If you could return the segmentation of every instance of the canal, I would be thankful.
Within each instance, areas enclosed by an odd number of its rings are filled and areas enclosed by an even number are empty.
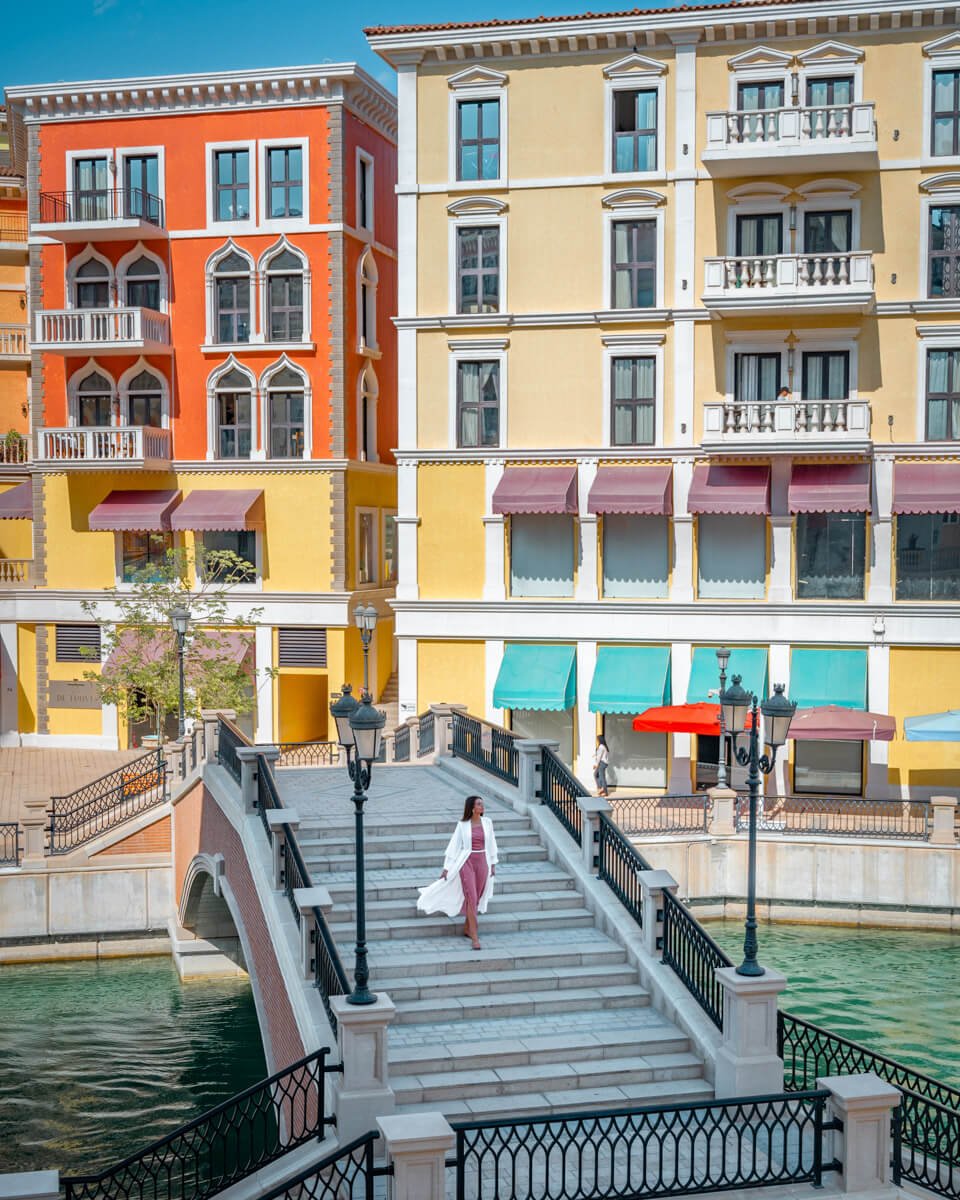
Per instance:
[[[935,932],[761,922],[759,926],[759,961],[786,974],[789,984],[779,1003],[783,1009],[949,1083],[960,1087],[960,936]],[[706,928],[737,965],[742,959],[743,921],[725,920],[706,922]]]
[[[1,967],[0,978],[0,1173],[57,1167],[64,1173],[92,1173],[112,1164],[267,1075],[250,983],[241,979],[181,982],[170,958],[158,957]]]

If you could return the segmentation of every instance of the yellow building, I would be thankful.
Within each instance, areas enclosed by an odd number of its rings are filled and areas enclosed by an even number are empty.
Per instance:
[[[718,738],[634,732],[633,716],[656,704],[707,701],[719,686],[714,647],[734,647],[729,671],[762,696],[777,682],[804,708],[831,703],[896,717],[896,741],[797,741],[769,784],[781,793],[901,796],[960,781],[960,751],[904,743],[903,717],[959,706],[955,670],[960,593],[960,44],[955,13],[924,0],[906,9],[860,3],[841,8],[812,1],[633,13],[367,29],[370,45],[398,71],[399,580],[396,603],[401,717],[447,699],[529,735],[553,737],[586,779],[597,731],[606,732],[617,784],[688,792],[717,778]]]

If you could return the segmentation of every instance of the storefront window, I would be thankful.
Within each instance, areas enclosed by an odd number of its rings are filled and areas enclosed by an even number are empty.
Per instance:
[[[510,559],[511,595],[517,597],[572,597],[574,590],[574,523],[572,517],[549,514],[514,514],[510,522]]]
[[[797,516],[796,533],[797,561],[797,598],[840,599],[860,599],[864,598],[865,576],[866,516],[862,513],[802,513]]]
[[[859,741],[799,741],[794,741],[794,791],[798,794],[850,795],[859,797],[863,791],[863,743]]]
[[[573,749],[574,709],[558,711],[512,709],[511,713],[510,728],[518,737],[559,741],[559,757],[570,768],[573,764]]]
[[[135,579],[154,581],[160,579],[168,551],[172,548],[172,535],[168,533],[125,531],[122,535],[122,570],[121,577],[124,582],[131,582]]]
[[[960,598],[960,513],[938,513],[934,514],[905,514],[897,517],[896,540],[897,573],[896,578],[896,600],[955,600]]]
[[[668,737],[665,733],[638,732],[633,729],[633,715],[604,715],[603,728],[609,751],[608,782],[615,787],[666,787],[668,771],[667,754]]]

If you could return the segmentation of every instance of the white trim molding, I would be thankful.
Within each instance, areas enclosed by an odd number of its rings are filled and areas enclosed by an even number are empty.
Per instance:
[[[357,236],[364,240],[373,240],[376,218],[375,189],[375,159],[370,153],[357,145],[355,157],[355,229]],[[366,165],[368,173],[366,193],[367,211],[361,211],[361,165]]]
[[[118,425],[118,397],[117,382],[112,372],[94,357],[89,357],[86,362],[72,373],[67,379],[68,424],[70,428],[79,426],[78,400],[79,396],[79,386],[86,378],[95,373],[99,374],[109,381],[111,402],[111,425]]]
[[[603,68],[604,84],[604,159],[602,176],[606,182],[657,179],[665,178],[667,173],[665,156],[667,116],[665,77],[669,68],[666,62],[635,53],[619,59]],[[656,167],[651,171],[619,172],[614,169],[614,109],[616,92],[637,90],[656,92]]]
[[[255,262],[252,254],[234,241],[233,236],[229,238],[208,256],[204,266],[206,326],[205,346],[220,346],[219,335],[216,290],[216,269],[220,262],[232,253],[236,253],[249,264],[250,339],[242,345],[258,345],[262,339],[259,335],[259,323],[257,311],[257,274]]]
[[[358,260],[356,285],[357,351],[366,356],[379,357],[379,345],[377,335],[377,296],[379,275],[372,249],[368,244]],[[363,337],[364,323],[369,337]]]
[[[161,396],[162,413],[161,428],[171,428],[171,401],[170,384],[160,368],[141,355],[136,362],[121,374],[117,382],[117,392],[120,406],[119,423],[123,425],[131,425],[129,409],[129,385],[141,372],[146,371],[157,379]]]
[[[108,304],[104,307],[116,307],[118,295],[117,274],[113,263],[89,242],[80,252],[69,259],[65,269],[65,308],[76,309],[75,287],[77,282],[77,270],[89,261],[97,261],[107,268]],[[19,282],[16,286],[17,290],[22,290],[24,285]]]
[[[237,370],[249,381],[251,396],[251,448],[250,459],[259,459],[265,457],[257,442],[258,427],[259,423],[257,419],[260,403],[258,381],[253,371],[241,362],[231,353],[227,359],[209,372],[206,383],[207,409],[207,461],[221,461],[225,463],[244,460],[220,459],[217,452],[218,446],[218,423],[216,394],[220,380],[233,369]]]
[[[478,204],[471,205],[465,200],[449,205],[447,210],[450,215],[448,226],[448,311],[450,315],[458,315],[458,303],[457,286],[458,279],[457,230],[464,227],[497,228],[499,235],[498,271],[498,314],[508,311],[507,304],[507,219],[505,214],[506,204],[483,197],[477,197]]]
[[[138,241],[134,247],[123,255],[116,264],[117,303],[121,306],[126,305],[125,288],[127,281],[127,271],[130,265],[142,257],[148,259],[157,266],[159,277],[159,311],[165,313],[169,311],[169,282],[166,264],[161,257],[144,245],[142,241]]]
[[[624,319],[637,319],[648,309],[613,309],[613,272],[612,268],[613,248],[613,226],[616,221],[651,220],[655,222],[656,255],[654,310],[664,309],[665,301],[665,228],[663,198],[659,192],[641,191],[643,199],[639,201],[633,198],[609,205],[611,197],[607,197],[603,203],[602,215],[603,227],[603,263],[602,282],[603,290],[602,303],[604,311],[624,315]]]
[[[256,276],[259,282],[259,308],[263,345],[277,344],[270,342],[269,289],[270,264],[273,259],[285,250],[297,257],[301,264],[301,269],[303,290],[302,335],[298,344],[310,343],[312,334],[312,278],[308,255],[289,241],[284,232],[274,243],[262,252],[257,263]]]
[[[508,74],[478,65],[469,67],[447,78],[448,93],[448,182],[445,190],[454,191],[478,190],[508,186]],[[458,180],[457,155],[458,106],[461,101],[497,100],[499,104],[499,171],[496,179]]]
[[[664,351],[665,333],[637,334],[603,335],[602,369],[603,373],[601,390],[602,400],[602,445],[617,451],[624,449],[641,449],[639,446],[622,447],[612,445],[612,364],[614,359],[636,357],[653,358],[655,365],[654,440],[651,446],[659,447],[664,445]]]
[[[310,173],[309,169],[310,151],[309,137],[290,137],[259,139],[257,143],[257,233],[265,233],[286,231],[302,231],[310,224]],[[269,216],[269,198],[267,194],[268,172],[267,151],[272,148],[299,148],[302,153],[302,216],[274,218]]]
[[[499,365],[499,448],[505,448],[507,444],[508,392],[508,370],[507,353],[509,338],[483,338],[479,339],[449,339],[447,345],[450,353],[448,364],[448,450],[457,450],[457,380],[459,362],[482,361],[496,361]],[[495,447],[485,447],[487,451]]]
[[[238,139],[229,141],[205,142],[204,147],[204,166],[207,236],[215,236],[219,233],[230,237],[254,232],[257,224],[258,178],[257,143],[255,139]],[[248,172],[249,216],[241,219],[221,220],[216,219],[216,154],[221,151],[246,151],[248,155]]]
[[[288,369],[295,373],[302,381],[303,401],[303,449],[301,455],[273,461],[294,461],[299,458],[310,459],[312,452],[312,385],[310,377],[305,368],[290,359],[285,351],[263,370],[258,381],[259,403],[260,443],[263,448],[263,456],[271,459],[270,397],[271,383],[273,376],[282,370]]]
[[[938,70],[960,70],[960,32],[955,31],[924,45],[922,51],[924,57],[922,75],[922,134],[921,161],[928,163],[932,166],[942,164],[960,164],[960,156],[950,155],[934,155],[932,115],[933,103],[933,75]]]

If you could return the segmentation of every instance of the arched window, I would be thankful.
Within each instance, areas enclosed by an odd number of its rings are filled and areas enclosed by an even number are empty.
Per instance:
[[[77,403],[78,425],[86,427],[102,427],[111,425],[113,394],[113,384],[108,378],[99,372],[93,371],[80,382],[77,388]]]
[[[378,382],[371,366],[367,366],[362,373],[360,383],[360,398],[358,420],[358,438],[359,456],[362,461],[378,462],[377,441],[377,412]]]
[[[245,343],[249,341],[251,320],[250,282],[251,266],[239,253],[231,252],[217,264],[214,274],[216,335],[220,344]]]
[[[376,324],[376,293],[378,274],[372,254],[368,248],[360,260],[359,271],[358,321],[361,347],[377,349]]]
[[[269,332],[269,340],[273,342],[282,341],[298,342],[303,339],[304,323],[304,292],[303,263],[299,257],[288,249],[283,249],[267,263],[267,325]]]
[[[86,309],[107,307],[109,303],[109,268],[97,258],[92,258],[78,266],[74,278],[75,307]]]
[[[241,371],[233,368],[220,377],[216,385],[217,458],[250,458],[252,446],[252,400],[250,380]]]
[[[160,379],[151,371],[142,370],[127,384],[127,420],[130,425],[162,428],[163,388]]]
[[[268,385],[269,445],[269,457],[278,458],[302,457],[304,452],[305,386],[303,377],[290,367],[283,367],[270,378]]]
[[[141,255],[125,269],[124,303],[128,306],[137,306],[159,311],[161,300],[161,272],[157,263],[145,255]]]

